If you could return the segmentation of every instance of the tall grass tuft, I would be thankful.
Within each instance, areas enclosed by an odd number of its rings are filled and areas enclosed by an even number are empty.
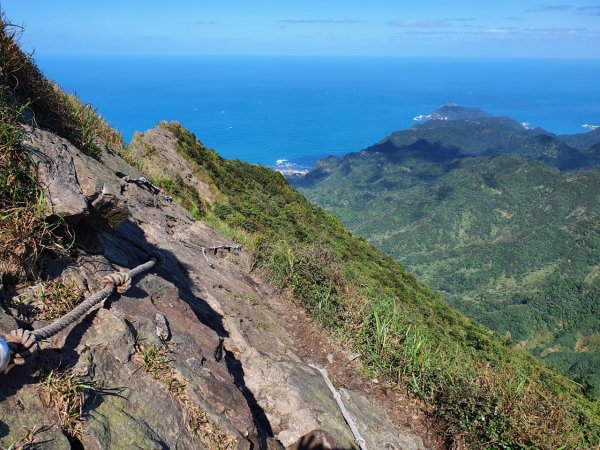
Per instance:
[[[0,88],[0,284],[14,282],[24,278],[32,273],[35,261],[48,234],[48,229],[42,218],[45,206],[42,192],[38,187],[32,162],[21,147],[21,132],[17,121],[22,110],[7,101],[7,89],[3,84]]]
[[[117,151],[123,147],[122,136],[108,125],[91,105],[83,103],[74,95],[67,94],[43,75],[31,57],[20,49],[18,42],[20,29],[10,24],[5,17],[0,16],[0,74],[5,92],[11,102],[24,108],[22,117],[27,117],[33,124],[50,130],[69,140],[83,152],[95,158],[100,158],[102,141]]]

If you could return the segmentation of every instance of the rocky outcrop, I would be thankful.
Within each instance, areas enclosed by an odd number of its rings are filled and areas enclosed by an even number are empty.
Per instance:
[[[38,182],[44,191],[46,204],[51,213],[72,219],[73,222],[77,222],[84,216],[89,214],[88,205],[77,179],[73,157],[74,152],[68,150],[72,146],[68,141],[53,134],[38,130],[29,129],[24,141],[25,147],[29,150],[37,169]]]
[[[77,224],[84,217],[86,222],[97,229],[109,229],[117,226],[128,218],[128,211],[125,199],[121,194],[121,184],[110,170],[79,151],[67,140],[47,131],[26,127],[24,145],[31,155],[36,166],[38,181],[44,192],[49,214],[63,217],[73,224]]]
[[[210,202],[214,199],[209,186],[195,176],[188,163],[177,151],[178,139],[172,130],[182,126],[177,122],[160,122],[156,128],[143,132],[135,132],[127,151],[135,161],[139,161],[145,174],[153,179],[158,180],[166,178],[171,179],[180,179],[186,184],[197,190],[201,197]]]
[[[28,147],[34,156],[54,213],[73,219],[76,240],[69,253],[45,255],[41,262],[46,277],[71,280],[88,294],[100,288],[101,277],[113,271],[133,267],[147,260],[150,252],[160,252],[161,259],[154,272],[138,280],[125,294],[113,296],[79,322],[47,342],[26,364],[0,376],[0,443],[5,446],[27,437],[33,427],[45,426],[32,437],[38,448],[68,448],[75,443],[89,449],[236,448],[270,448],[356,448],[352,435],[321,375],[298,354],[298,343],[289,328],[289,318],[280,312],[292,306],[278,295],[277,291],[249,272],[251,259],[244,251],[220,251],[208,263],[197,246],[234,245],[207,224],[193,219],[186,210],[141,186],[123,183],[116,173],[137,177],[143,175],[111,151],[104,151],[101,163],[82,154],[68,142],[45,131],[27,129]],[[374,402],[357,391],[343,391],[350,410],[371,449],[424,449],[421,439],[409,430],[397,428]],[[45,365],[61,372],[67,369],[93,384],[82,406],[78,432],[68,435],[60,430],[60,413],[55,402],[41,402],[43,389],[38,369]],[[209,198],[211,190],[199,180],[188,178],[191,171],[184,159],[177,159],[176,141],[166,126],[136,136],[137,146],[154,148],[164,159],[164,173],[174,170]],[[19,292],[4,292],[4,305],[14,305],[18,299]],[[12,327],[14,319],[3,312],[0,316],[3,332]],[[34,317],[19,317],[35,328],[44,324]],[[6,310],[17,316],[15,308]]]

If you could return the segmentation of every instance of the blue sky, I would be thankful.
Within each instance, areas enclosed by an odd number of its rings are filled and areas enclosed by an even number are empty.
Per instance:
[[[1,7],[12,22],[26,26],[22,42],[28,50],[34,49],[38,55],[73,54],[132,54],[275,55],[343,55],[461,57],[600,57],[600,0],[593,0],[549,2],[506,0],[496,2],[427,0],[422,1],[290,0],[224,0],[217,2],[198,0],[163,1],[149,0],[62,0],[0,0]]]

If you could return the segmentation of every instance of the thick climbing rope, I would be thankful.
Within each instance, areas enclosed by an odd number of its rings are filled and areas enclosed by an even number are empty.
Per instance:
[[[352,417],[346,408],[342,400],[339,392],[335,388],[331,382],[325,369],[317,367],[316,365],[310,364],[309,366],[317,370],[321,374],[338,405],[339,408],[355,439],[355,441],[361,450],[367,450],[366,443],[364,439],[361,435]]]
[[[39,341],[49,338],[57,334],[82,317],[93,307],[107,298],[116,291],[123,294],[130,288],[132,279],[150,270],[157,263],[157,256],[153,256],[148,262],[142,264],[127,272],[118,272],[105,276],[102,280],[103,288],[88,298],[69,312],[48,326],[32,331],[20,329],[11,331],[5,340],[0,337],[0,372],[7,368],[11,360],[16,364],[22,363],[27,356],[37,349]]]

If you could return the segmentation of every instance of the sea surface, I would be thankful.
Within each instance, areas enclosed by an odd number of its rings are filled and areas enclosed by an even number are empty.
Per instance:
[[[162,120],[177,120],[196,134],[203,143],[226,157],[269,166],[290,162],[298,166],[309,166],[322,156],[343,154],[365,148],[381,140],[392,132],[412,126],[416,115],[427,114],[447,102],[479,107],[495,115],[507,115],[558,134],[584,132],[583,124],[600,125],[600,60],[441,59],[263,57],[182,57],[46,56],[35,58],[43,72],[69,92],[74,92],[97,109],[129,141],[135,131],[149,129]]]

